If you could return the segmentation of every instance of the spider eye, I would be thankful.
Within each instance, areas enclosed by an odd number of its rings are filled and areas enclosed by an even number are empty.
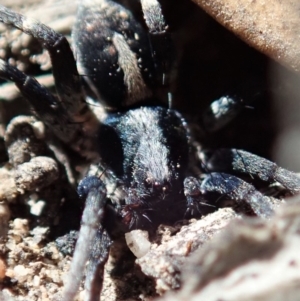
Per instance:
[[[164,181],[151,181],[151,179],[146,179],[145,184],[146,188],[150,189],[152,193],[156,193],[154,192],[161,193],[161,192],[165,193],[170,190],[170,184]]]
[[[162,188],[162,191],[165,193],[169,191],[170,191],[170,184],[167,184],[165,183]]]

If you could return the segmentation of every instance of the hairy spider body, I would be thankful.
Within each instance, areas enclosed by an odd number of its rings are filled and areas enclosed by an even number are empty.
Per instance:
[[[125,195],[124,200],[126,205],[123,211],[124,218],[132,224],[134,221],[129,217],[131,209],[142,212],[137,216],[140,220],[144,215],[144,220],[149,214],[149,219],[153,221],[151,212],[147,212],[147,208],[156,208],[165,205],[170,208],[178,200],[180,193],[183,198],[182,187],[183,180],[188,168],[189,154],[188,133],[185,121],[176,111],[160,107],[142,107],[122,113],[109,115],[99,132],[99,144],[106,143],[109,148],[99,149],[100,154],[109,167],[119,179],[123,182]],[[156,209],[154,215],[157,215]],[[144,209],[146,212],[142,214]]]
[[[246,152],[233,149],[223,149],[206,156],[201,152],[197,158],[205,167],[205,173],[195,172],[194,149],[188,124],[178,112],[158,104],[161,90],[168,90],[169,73],[172,62],[172,56],[170,37],[159,4],[156,0],[140,0],[146,23],[142,26],[124,6],[109,0],[87,0],[80,3],[73,33],[75,50],[79,69],[89,85],[89,93],[105,106],[107,112],[97,117],[86,102],[86,97],[73,54],[66,38],[44,25],[0,6],[0,21],[18,28],[40,40],[50,54],[58,96],[52,95],[35,80],[3,61],[0,62],[0,77],[14,82],[42,120],[61,140],[80,153],[98,163],[102,176],[92,172],[79,183],[78,193],[86,202],[82,216],[81,227],[68,280],[63,297],[64,301],[73,300],[79,286],[86,262],[89,261],[86,274],[86,300],[98,300],[102,287],[104,266],[108,258],[109,250],[118,228],[122,233],[135,228],[152,229],[162,223],[173,223],[187,216],[201,216],[203,204],[216,204],[220,198],[230,199],[239,203],[247,203],[255,214],[264,217],[270,217],[273,212],[272,202],[250,184],[237,177],[226,173],[231,171],[257,177],[268,182],[277,181],[291,193],[300,192],[300,179],[293,173],[278,167],[274,163]],[[232,107],[231,103],[225,102],[225,109]],[[149,35],[144,28],[148,27]],[[112,182],[114,187],[108,188]]]

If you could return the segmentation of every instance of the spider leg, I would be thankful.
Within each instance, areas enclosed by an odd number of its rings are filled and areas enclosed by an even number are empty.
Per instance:
[[[165,85],[167,80],[166,77],[171,67],[172,62],[174,58],[172,43],[170,34],[168,30],[168,26],[164,18],[160,4],[157,0],[141,0],[141,3],[145,21],[148,27],[149,31],[149,36],[152,48],[152,51],[156,67],[158,71],[158,74],[162,74],[162,84]]]
[[[79,126],[75,124],[71,124],[68,119],[65,110],[61,105],[61,104],[47,89],[42,86],[33,78],[25,74],[16,68],[10,65],[4,61],[0,59],[0,77],[7,80],[14,82],[21,92],[24,97],[30,100],[31,105],[32,105],[36,112],[40,117],[47,125],[51,126],[53,130],[58,137],[70,138],[74,136],[74,133]]]
[[[234,176],[223,173],[215,173],[208,174],[204,180],[200,184],[198,179],[191,177],[186,178],[184,182],[184,192],[186,196],[188,201],[188,206],[192,204],[189,203],[189,199],[192,199],[194,204],[195,203],[199,202],[203,203],[203,200],[206,199],[207,195],[211,193],[217,194],[228,199],[233,200],[238,203],[245,202],[250,205],[255,214],[265,218],[269,218],[273,213],[273,206],[271,202],[269,197],[265,196],[256,190],[254,186]]]
[[[106,201],[106,190],[102,181],[93,176],[83,178],[78,187],[78,192],[80,196],[86,199],[85,208],[83,212],[80,231],[74,253],[72,262],[63,295],[63,301],[69,301],[73,300],[78,290],[85,268],[86,262],[88,261],[90,254],[92,254],[86,279],[86,293],[85,300],[99,300],[99,293],[101,290],[103,277],[104,265],[108,258],[109,249],[111,244],[111,240],[108,234],[101,226],[105,213]],[[96,245],[92,246],[94,242]]]
[[[230,171],[234,171],[240,173],[246,174],[257,177],[262,180],[271,183],[278,182],[293,194],[300,193],[300,177],[295,173],[287,170],[278,166],[274,163],[268,160],[258,156],[242,150],[232,149],[221,149],[214,152],[205,162],[205,166],[211,171],[225,172]]]
[[[184,179],[184,193],[186,198],[187,204],[187,210],[185,214],[185,216],[189,217],[190,216],[194,217],[203,214],[202,207],[207,206],[205,205],[209,206],[203,196],[201,190],[201,184],[199,180],[197,178],[193,177],[188,177]]]
[[[166,31],[167,27],[164,17],[162,13],[161,7],[158,1],[156,0],[141,0],[141,3],[144,15],[145,21],[148,27],[151,34],[162,34]]]
[[[0,59],[0,78],[1,78],[14,82],[22,94],[30,103],[39,117],[52,131],[56,136],[66,143],[68,143],[72,148],[86,156],[93,157],[98,157],[98,154],[95,150],[95,145],[93,138],[92,132],[86,133],[86,129],[84,125],[76,122],[69,115],[67,111],[60,101],[50,93],[47,89],[42,86],[32,77],[28,76],[16,68],[10,65],[4,61]]]
[[[85,286],[85,301],[99,301],[99,297],[102,290],[103,281],[103,277],[104,267],[107,261],[109,254],[110,247],[112,243],[112,241],[109,235],[106,230],[100,227],[97,232],[95,237],[92,243],[91,253],[90,255],[86,273]]]
[[[203,127],[206,132],[213,132],[217,131],[225,126],[233,120],[237,116],[238,116],[241,111],[245,106],[242,100],[235,97],[227,96],[223,96],[218,99],[212,102],[208,108],[204,112],[202,116],[201,121]]]
[[[54,97],[50,92],[39,84],[34,78],[27,76],[20,71],[1,60],[0,63],[0,77],[15,83],[24,97],[29,101],[43,121],[50,127],[61,140],[69,144],[78,151],[87,150],[94,144],[89,141],[98,128],[99,122],[89,109],[85,101],[85,97],[77,69],[75,60],[69,44],[65,37],[43,24],[33,19],[27,18],[0,5],[0,22],[10,25],[38,39],[49,52],[52,63],[53,73],[58,94],[58,98]],[[83,135],[87,138],[80,139]]]
[[[48,51],[50,55],[55,83],[58,94],[63,106],[67,109],[76,121],[82,121],[81,115],[86,106],[84,92],[83,92],[79,74],[78,73],[75,60],[69,44],[66,38],[52,29],[36,20],[28,18],[22,15],[8,9],[0,5],[0,20],[1,22],[19,29],[25,33],[32,36],[40,41],[42,44]]]

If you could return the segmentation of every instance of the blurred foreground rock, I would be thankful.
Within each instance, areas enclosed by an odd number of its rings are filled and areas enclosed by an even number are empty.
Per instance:
[[[299,200],[279,208],[276,216],[269,221],[265,221],[258,219],[239,219],[231,223],[228,228],[217,236],[209,243],[193,254],[189,260],[183,265],[182,278],[182,288],[177,292],[167,294],[161,301],[198,300],[212,301],[223,300],[237,301],[242,300],[276,301],[299,300],[300,296],[300,254],[299,250],[300,244],[300,205]]]

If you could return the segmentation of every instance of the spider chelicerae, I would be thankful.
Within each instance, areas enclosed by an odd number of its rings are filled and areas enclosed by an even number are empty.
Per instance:
[[[169,88],[170,72],[174,58],[171,38],[159,4],[156,0],[141,0],[141,6],[146,24],[141,24],[128,9],[113,0],[87,1],[79,3],[77,19],[73,31],[73,45],[76,61],[66,38],[41,23],[25,17],[0,6],[0,21],[13,26],[38,39],[50,54],[57,95],[52,94],[35,80],[4,61],[0,61],[0,77],[15,83],[23,95],[28,99],[36,114],[59,139],[93,164],[88,174],[78,185],[78,194],[85,202],[78,239],[71,267],[64,291],[63,300],[70,301],[74,299],[84,272],[84,267],[88,261],[85,280],[85,300],[98,300],[102,287],[104,266],[107,261],[111,244],[119,236],[132,229],[154,230],[161,223],[172,224],[186,217],[200,217],[206,206],[216,206],[219,199],[230,199],[239,204],[246,204],[254,214],[267,218],[273,214],[273,205],[269,197],[264,195],[248,183],[230,173],[240,173],[256,177],[268,183],[278,182],[292,194],[300,191],[300,180],[295,174],[279,167],[274,163],[244,151],[233,149],[221,149],[207,154],[198,150],[188,124],[180,113],[160,103],[161,95],[170,97]],[[31,164],[31,169],[40,171],[36,180],[42,189],[57,179],[62,167],[51,160],[46,162],[39,157],[40,146],[38,141],[31,149],[25,151],[24,158],[14,158],[12,165],[27,162]],[[234,103],[222,98],[212,106],[212,115],[209,120],[220,125]],[[39,140],[35,124],[38,121],[24,118],[13,123],[27,123],[30,128],[25,131],[31,140]],[[22,178],[22,168],[15,180],[25,190],[30,190],[30,183]],[[13,131],[7,129],[6,145],[14,146]]]

